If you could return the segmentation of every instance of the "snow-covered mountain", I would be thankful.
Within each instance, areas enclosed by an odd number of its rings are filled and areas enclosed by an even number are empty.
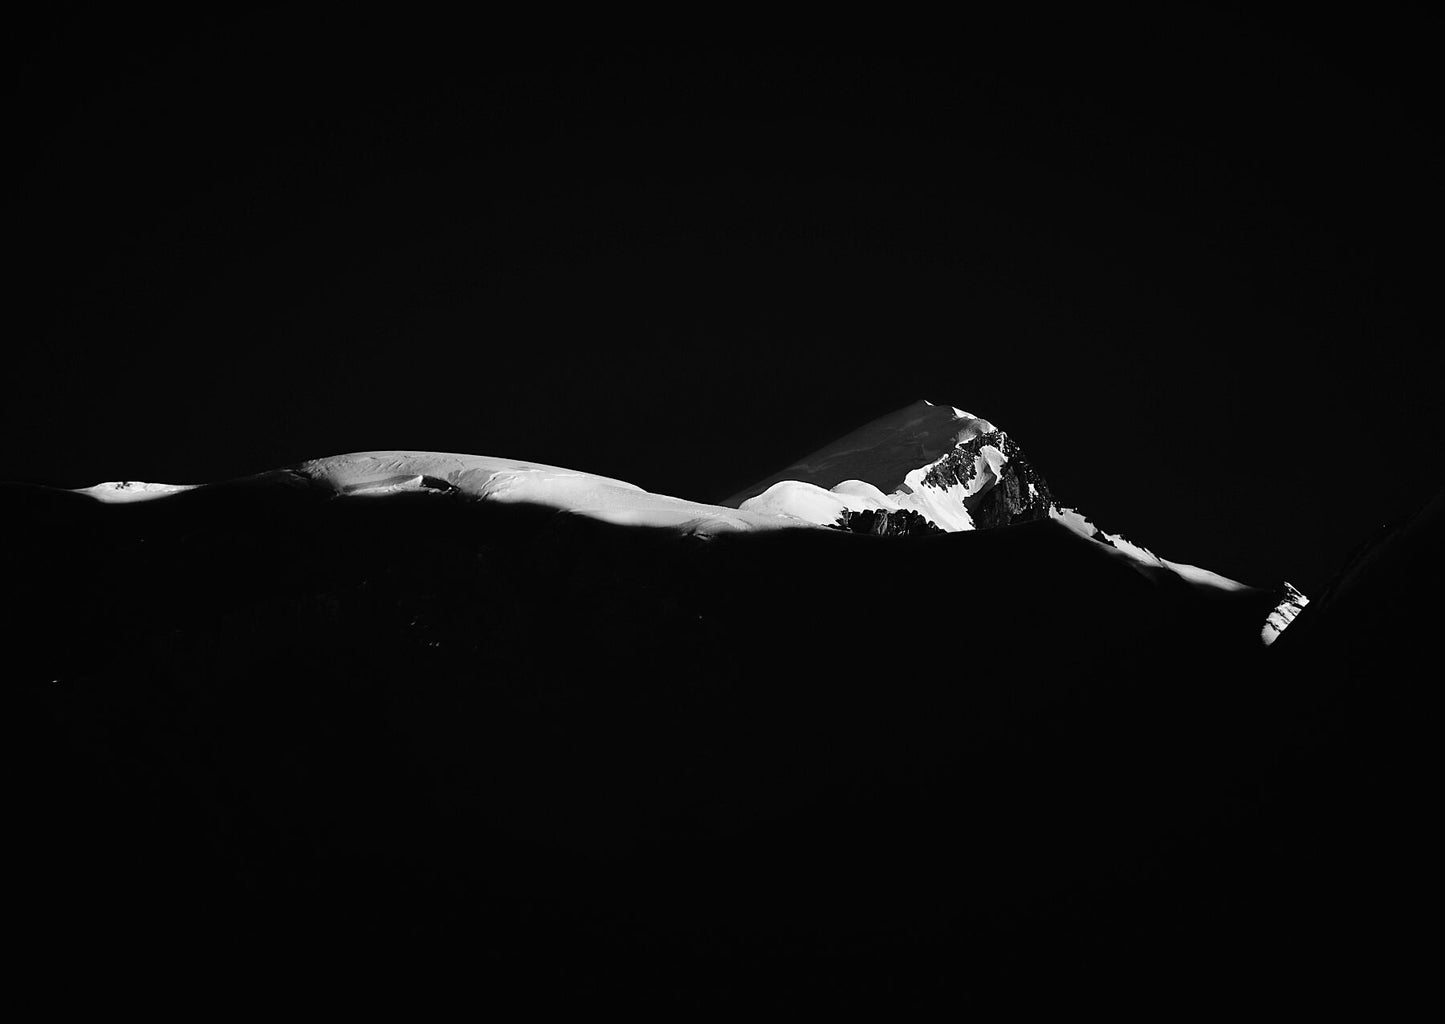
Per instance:
[[[986,420],[959,409],[922,401],[879,419],[800,461],[759,487],[728,499],[746,510],[793,516],[830,527],[858,513],[872,512],[883,522],[899,513],[914,513],[945,533],[1014,524],[1048,517],[1054,504],[1046,483],[1010,437]]]
[[[1103,531],[1077,510],[1057,502],[1045,479],[1010,436],[989,421],[955,407],[920,401],[865,425],[717,506],[653,493],[625,481],[548,465],[487,456],[415,451],[362,452],[316,459],[225,485],[302,487],[338,497],[366,498],[401,494],[446,494],[481,503],[543,507],[616,525],[660,528],[693,536],[816,527],[892,536],[974,531],[1048,520],[1106,548],[1110,554],[1151,579],[1175,579],[1208,593],[1264,592],[1197,566],[1168,560],[1118,534]],[[78,492],[105,503],[129,503],[167,498],[208,486],[121,481],[98,484]],[[1262,627],[1263,642],[1272,643],[1307,600],[1287,582],[1275,591],[1276,606]]]
[[[1100,543],[1152,579],[1166,574],[1204,591],[1233,592],[1260,590],[1200,567],[1165,559],[1120,534],[1104,532],[1078,510],[1058,503],[1043,477],[1011,437],[988,420],[955,407],[920,401],[872,422],[727,500],[745,512],[793,517],[820,525],[877,533],[961,532],[1052,519],[1082,537]],[[1308,600],[1291,585],[1284,582],[1275,592],[1278,603],[1261,629],[1264,643],[1272,643]]]

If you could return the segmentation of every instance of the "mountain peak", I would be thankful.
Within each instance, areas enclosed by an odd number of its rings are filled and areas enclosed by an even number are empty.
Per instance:
[[[915,513],[945,533],[981,529],[1046,518],[1055,504],[1043,476],[1028,462],[1019,445],[993,423],[957,407],[924,400],[872,421],[725,502],[748,511],[792,516],[822,525],[836,525],[860,513]]]
[[[726,503],[755,514],[784,516],[852,531],[907,535],[991,529],[1044,519],[1054,520],[1080,536],[1100,544],[1148,578],[1180,580],[1197,591],[1226,592],[1266,592],[1199,567],[1166,559],[1118,534],[1105,532],[1076,510],[1058,502],[1041,473],[1028,460],[1019,444],[988,420],[957,407],[924,400],[878,418],[729,499]],[[1264,643],[1271,643],[1307,599],[1287,585],[1278,589],[1279,602],[1262,632]]]

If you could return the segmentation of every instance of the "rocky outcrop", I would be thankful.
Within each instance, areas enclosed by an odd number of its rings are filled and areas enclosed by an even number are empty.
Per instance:
[[[923,536],[945,532],[918,512],[907,510],[892,510],[880,509],[858,511],[844,510],[833,527],[850,532],[881,536]]]
[[[1278,589],[1278,602],[1267,618],[1262,631],[1262,638],[1266,644],[1270,644],[1289,626],[1308,603],[1308,598],[1286,580]]]
[[[958,484],[968,490],[975,480],[985,448],[993,448],[1003,457],[998,479],[990,486],[984,486],[963,500],[977,530],[1047,519],[1054,500],[1045,479],[1025,458],[1019,446],[1005,432],[997,430],[978,435],[958,444],[952,452],[933,466],[923,480],[924,485],[945,489]]]

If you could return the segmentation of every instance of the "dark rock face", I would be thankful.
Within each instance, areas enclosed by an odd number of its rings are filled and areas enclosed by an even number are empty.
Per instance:
[[[968,486],[976,475],[976,460],[985,446],[991,446],[1001,451],[1007,460],[1000,481],[965,500],[965,504],[977,529],[986,529],[1046,519],[1053,504],[1053,497],[1043,477],[1024,456],[1020,447],[1002,430],[979,435],[961,444],[925,476],[924,484],[945,489],[955,484]]]
[[[912,510],[891,510],[882,509],[854,511],[845,509],[833,527],[850,532],[884,536],[914,536],[941,535],[945,532],[921,514]]]

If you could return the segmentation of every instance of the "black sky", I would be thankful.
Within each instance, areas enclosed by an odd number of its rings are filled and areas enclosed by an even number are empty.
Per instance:
[[[673,40],[569,39],[496,25],[299,24],[285,19],[160,25],[74,15],[22,27],[12,83],[9,229],[15,332],[5,367],[6,477],[79,487],[102,479],[212,480],[325,454],[379,448],[455,450],[537,460],[625,478],[653,490],[714,501],[875,416],[925,396],[991,418],[1019,440],[1062,498],[1165,555],[1254,581],[1320,586],[1356,542],[1440,484],[1442,427],[1437,308],[1440,148],[1431,24],[1263,25],[1198,10],[1190,23],[917,34],[909,39],[724,45],[680,28]]]

